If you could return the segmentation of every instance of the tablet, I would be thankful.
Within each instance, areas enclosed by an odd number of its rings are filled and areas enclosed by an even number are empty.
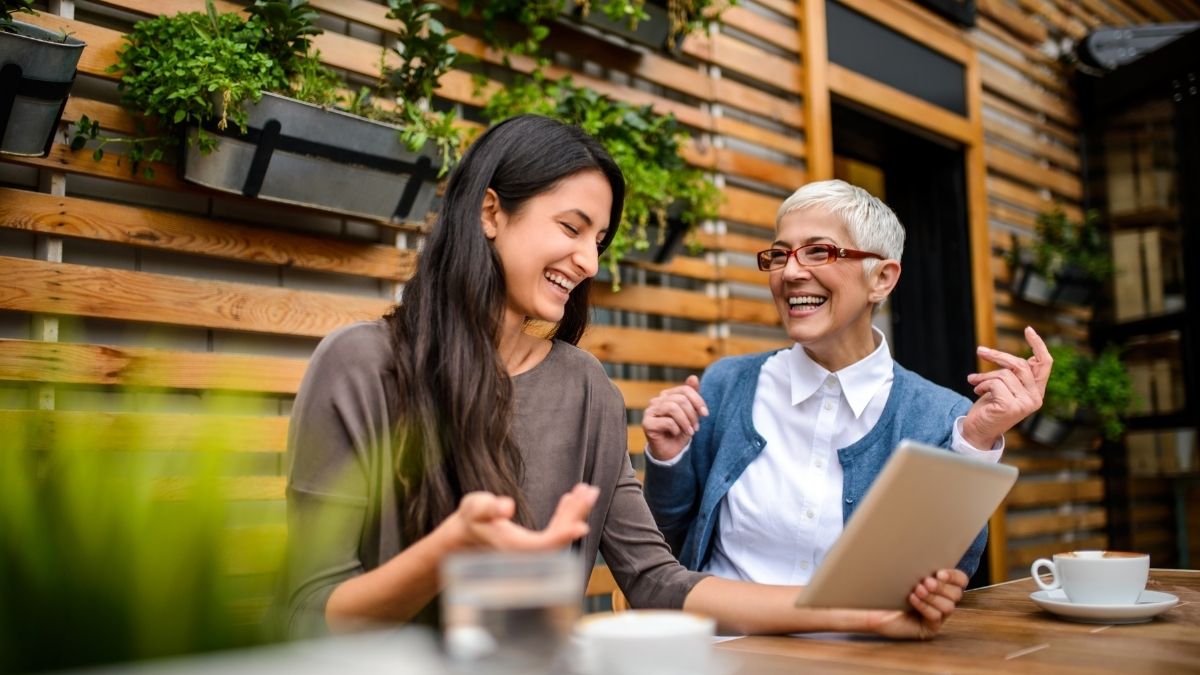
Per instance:
[[[906,440],[899,444],[810,582],[797,597],[796,606],[805,607],[880,609],[909,609],[908,595],[920,580],[937,570],[954,568],[1016,481],[1018,471],[1015,467],[968,458],[954,452]]]

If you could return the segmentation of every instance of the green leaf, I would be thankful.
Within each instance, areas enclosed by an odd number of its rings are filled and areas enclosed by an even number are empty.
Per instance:
[[[104,149],[99,147],[94,150],[92,156],[93,160],[97,162],[101,161],[104,155]]]

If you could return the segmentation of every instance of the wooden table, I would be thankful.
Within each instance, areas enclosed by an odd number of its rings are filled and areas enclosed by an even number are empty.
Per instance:
[[[824,636],[792,637],[747,637],[720,643],[716,647],[740,662],[739,674],[875,672],[879,673],[1123,673],[1200,673],[1200,571],[1153,569],[1147,589],[1172,593],[1181,599],[1178,605],[1147,623],[1127,625],[1104,625],[1069,622],[1041,610],[1028,597],[1037,588],[1030,577],[968,592],[962,603],[935,640],[924,642],[895,642],[866,637]]]

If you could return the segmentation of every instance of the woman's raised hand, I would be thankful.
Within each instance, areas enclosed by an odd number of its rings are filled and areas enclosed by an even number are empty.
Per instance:
[[[676,457],[690,442],[693,435],[699,430],[700,418],[708,415],[709,411],[700,393],[699,378],[693,375],[687,378],[684,385],[666,389],[651,400],[644,413],[642,424],[650,452],[655,460],[668,461]]]
[[[520,526],[512,520],[515,514],[515,504],[512,498],[485,492],[472,492],[464,496],[459,505],[446,524],[453,529],[455,540],[460,548],[512,551],[548,550],[565,547],[588,532],[587,518],[599,494],[598,488],[581,483],[561,497],[556,511],[545,529],[537,531]]]
[[[1025,327],[1025,337],[1034,355],[1027,360],[1001,351],[980,346],[977,353],[980,357],[999,366],[996,370],[968,375],[967,380],[979,398],[968,412],[962,428],[963,438],[974,447],[985,450],[991,448],[1005,432],[1041,407],[1047,382],[1051,373],[1053,360],[1045,343],[1032,327]]]

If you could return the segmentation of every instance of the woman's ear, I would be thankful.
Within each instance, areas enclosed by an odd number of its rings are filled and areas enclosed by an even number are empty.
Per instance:
[[[872,273],[868,298],[870,302],[877,305],[885,301],[897,284],[900,277],[901,269],[900,263],[892,258],[878,262]]]
[[[483,201],[481,213],[481,223],[484,236],[491,240],[496,237],[500,227],[504,218],[504,213],[501,207],[498,195],[493,189],[487,188]]]

